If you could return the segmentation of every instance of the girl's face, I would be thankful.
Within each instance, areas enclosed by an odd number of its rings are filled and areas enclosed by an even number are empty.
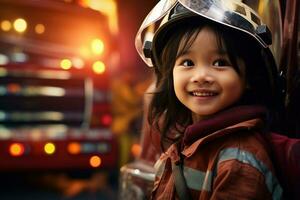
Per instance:
[[[175,93],[179,101],[189,109],[192,111],[193,122],[198,121],[208,117],[222,110],[238,101],[242,95],[244,90],[244,80],[236,71],[233,67],[227,54],[219,46],[215,32],[209,27],[205,26],[201,30],[192,44],[191,47],[177,56],[173,70],[173,80]],[[244,63],[240,60],[236,60],[242,70],[244,67]],[[179,49],[183,45],[183,41],[181,41]]]

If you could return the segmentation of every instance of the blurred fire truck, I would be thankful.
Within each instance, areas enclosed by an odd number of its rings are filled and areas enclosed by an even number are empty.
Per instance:
[[[113,169],[117,167],[117,143],[110,130],[110,126],[112,119],[110,106],[111,102],[109,69],[113,56],[112,34],[109,28],[107,15],[89,8],[81,6],[76,2],[70,3],[60,0],[0,0],[0,123],[0,171],[14,170],[51,169]]]

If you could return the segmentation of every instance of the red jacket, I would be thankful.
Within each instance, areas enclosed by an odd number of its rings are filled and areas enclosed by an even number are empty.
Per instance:
[[[282,194],[282,190],[274,173],[274,169],[266,148],[254,135],[263,132],[263,122],[266,112],[262,107],[246,106],[240,106],[222,112],[211,118],[190,126],[185,131],[181,146],[173,144],[160,158],[155,165],[156,173],[156,178],[152,195],[152,199],[177,199],[171,166],[172,162],[178,162],[180,159],[179,153],[183,154],[184,170],[184,175],[189,189],[193,199],[265,199],[281,199]]]

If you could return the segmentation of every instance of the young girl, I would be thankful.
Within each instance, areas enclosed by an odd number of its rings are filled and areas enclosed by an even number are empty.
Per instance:
[[[275,123],[281,106],[281,101],[275,61],[268,47],[271,38],[270,34],[257,15],[245,4],[233,1],[190,0],[192,1],[161,1],[153,11],[157,13],[159,8],[166,8],[167,12],[159,11],[165,16],[160,27],[155,33],[150,45],[145,43],[144,52],[138,47],[139,52],[147,63],[154,66],[157,76],[156,90],[149,108],[149,122],[155,130],[160,132],[161,136],[162,146],[165,150],[155,165],[156,171],[156,178],[151,198],[156,199],[281,199],[282,189],[277,179],[268,149],[259,138],[266,136]],[[252,18],[247,17],[249,11]]]

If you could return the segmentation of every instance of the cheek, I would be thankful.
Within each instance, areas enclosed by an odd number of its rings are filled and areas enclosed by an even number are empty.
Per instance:
[[[185,86],[185,82],[182,75],[179,74],[181,73],[174,71],[173,72],[173,86],[175,94],[179,100],[180,98],[180,97],[182,94]]]
[[[219,85],[220,83],[220,86],[223,90],[224,94],[226,94],[227,98],[232,99],[230,100],[235,100],[239,99],[242,95],[244,91],[245,86],[243,78],[238,74],[234,71],[233,70],[225,74],[222,74],[222,75],[219,80],[220,80]]]
[[[231,81],[230,84],[227,85],[227,89],[232,96],[233,97],[238,100],[243,94],[245,89],[245,85],[243,80],[242,80],[238,77],[237,77],[233,80],[235,81]]]

